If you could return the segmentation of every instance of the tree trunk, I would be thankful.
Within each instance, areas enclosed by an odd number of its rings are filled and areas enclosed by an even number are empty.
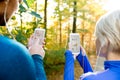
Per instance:
[[[37,0],[35,2],[35,12],[37,12]],[[35,23],[36,21],[35,25],[37,26],[34,27],[38,27],[37,21],[38,21],[36,17],[35,18]]]
[[[59,40],[59,44],[61,47],[62,41],[62,25],[61,20],[62,22],[62,17],[60,9],[60,0],[58,2],[58,6],[59,14],[58,12],[59,16],[59,28],[60,32],[59,35],[60,33],[59,38],[60,36]]]
[[[22,26],[23,22],[22,17],[22,13],[20,11],[20,19],[21,27],[20,25],[21,33],[22,33],[23,29],[22,31],[23,27],[22,29],[23,24]]]
[[[60,32],[60,47],[62,43],[62,26],[61,19],[62,21],[61,14],[60,12],[59,16],[59,20]]]
[[[91,41],[92,36],[91,32],[90,34],[89,44],[88,51],[88,56],[91,52],[91,45],[92,39]]]
[[[44,13],[44,29],[46,30],[45,37],[47,37],[47,0],[45,0]]]
[[[84,48],[84,39],[85,31],[84,33],[85,27],[84,21],[82,21],[82,31],[83,29],[82,36],[82,45]],[[82,17],[85,18],[85,12],[83,12]]]
[[[76,0],[72,3],[74,3],[73,8],[73,27],[72,32],[75,33],[76,31],[76,27],[77,15],[77,1]]]

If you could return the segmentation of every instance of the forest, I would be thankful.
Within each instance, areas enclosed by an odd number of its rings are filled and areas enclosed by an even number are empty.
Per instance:
[[[28,40],[31,35],[37,27],[42,28],[46,30],[46,35],[45,33],[46,40],[45,49],[46,55],[44,59],[44,65],[48,80],[63,80],[63,77],[65,60],[64,54],[66,49],[67,50],[68,49],[69,35],[71,33],[79,33],[80,35],[80,45],[81,45],[85,48],[87,56],[89,58],[93,68],[94,68],[96,59],[95,43],[95,39],[94,34],[95,25],[100,16],[107,12],[103,7],[104,0],[23,0],[22,4],[19,6],[19,10],[11,19],[8,24],[8,27],[0,27],[0,33],[21,43],[27,47]],[[75,62],[75,80],[78,80],[79,76],[83,73],[81,68],[78,63],[79,62]]]

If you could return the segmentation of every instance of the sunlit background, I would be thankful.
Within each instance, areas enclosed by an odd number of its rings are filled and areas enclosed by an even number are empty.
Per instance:
[[[93,0],[99,3],[100,4],[102,4],[102,8],[107,11],[115,10],[116,9],[120,9],[120,0]],[[55,7],[56,5],[57,7],[57,3],[53,0],[48,0],[48,6],[47,10],[48,16],[47,14],[48,17],[48,21],[47,25],[52,25],[53,24],[51,20],[50,21],[49,19],[52,19],[50,18],[54,15],[55,9],[54,11]],[[38,4],[37,3],[38,8],[42,8],[39,6],[44,6],[44,0],[36,0]],[[24,14],[27,16],[24,16],[25,23],[26,21],[30,21],[28,22],[32,21],[32,16],[31,18],[29,14]],[[44,13],[42,12],[40,12],[40,14],[43,18],[44,17]],[[64,0],[62,1],[67,1],[67,2],[70,0]],[[61,10],[63,7],[62,5]],[[71,9],[70,9],[71,11],[73,10]],[[29,20],[28,18],[29,16]]]
[[[112,10],[119,9],[120,9],[120,0],[95,0],[93,1],[97,2],[102,5],[103,10],[107,11],[107,12]],[[51,20],[50,21],[49,19],[51,19],[52,16],[54,16],[55,8],[57,5],[57,3],[53,0],[48,0],[48,5],[47,10],[48,16],[47,14],[48,17],[48,21],[47,25],[52,25],[53,24]],[[23,17],[24,22],[31,22],[32,20],[32,16],[30,14],[24,13],[22,13],[26,16]],[[38,8],[42,9],[44,5],[44,0],[36,0]],[[16,15],[17,17],[16,16],[18,23],[20,23],[19,19],[20,21],[20,17]],[[39,12],[39,14],[43,17],[44,17],[44,13],[43,12]],[[69,0],[62,0],[65,1],[69,2]],[[63,9],[63,5],[62,7],[59,8]],[[9,24],[13,24],[11,23],[13,22],[9,23]],[[71,11],[73,10],[71,9],[70,9]]]
[[[120,9],[120,0],[104,0],[105,2],[103,8],[104,9],[108,11],[118,9]]]

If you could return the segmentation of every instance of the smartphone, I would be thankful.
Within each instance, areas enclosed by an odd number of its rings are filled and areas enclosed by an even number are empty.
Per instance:
[[[38,38],[39,38],[39,44],[42,45],[44,40],[45,34],[45,29],[37,28],[36,28],[34,32],[34,36]]]
[[[69,37],[70,41],[69,39],[70,43],[69,41],[70,46],[70,50],[71,50],[73,54],[79,54],[80,50],[80,37],[79,33],[70,33],[70,39]]]

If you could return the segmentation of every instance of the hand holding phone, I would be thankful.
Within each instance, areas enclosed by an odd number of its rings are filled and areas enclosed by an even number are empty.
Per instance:
[[[70,50],[72,51],[72,54],[79,54],[80,50],[80,35],[77,33],[71,33],[70,36],[70,44],[69,42],[70,46]]]
[[[45,52],[43,48],[43,44],[44,46],[43,41],[44,43],[45,30],[44,29],[36,28],[32,36],[30,37],[28,45],[29,51],[31,54],[31,55],[38,54],[42,56],[44,59],[45,53]]]

